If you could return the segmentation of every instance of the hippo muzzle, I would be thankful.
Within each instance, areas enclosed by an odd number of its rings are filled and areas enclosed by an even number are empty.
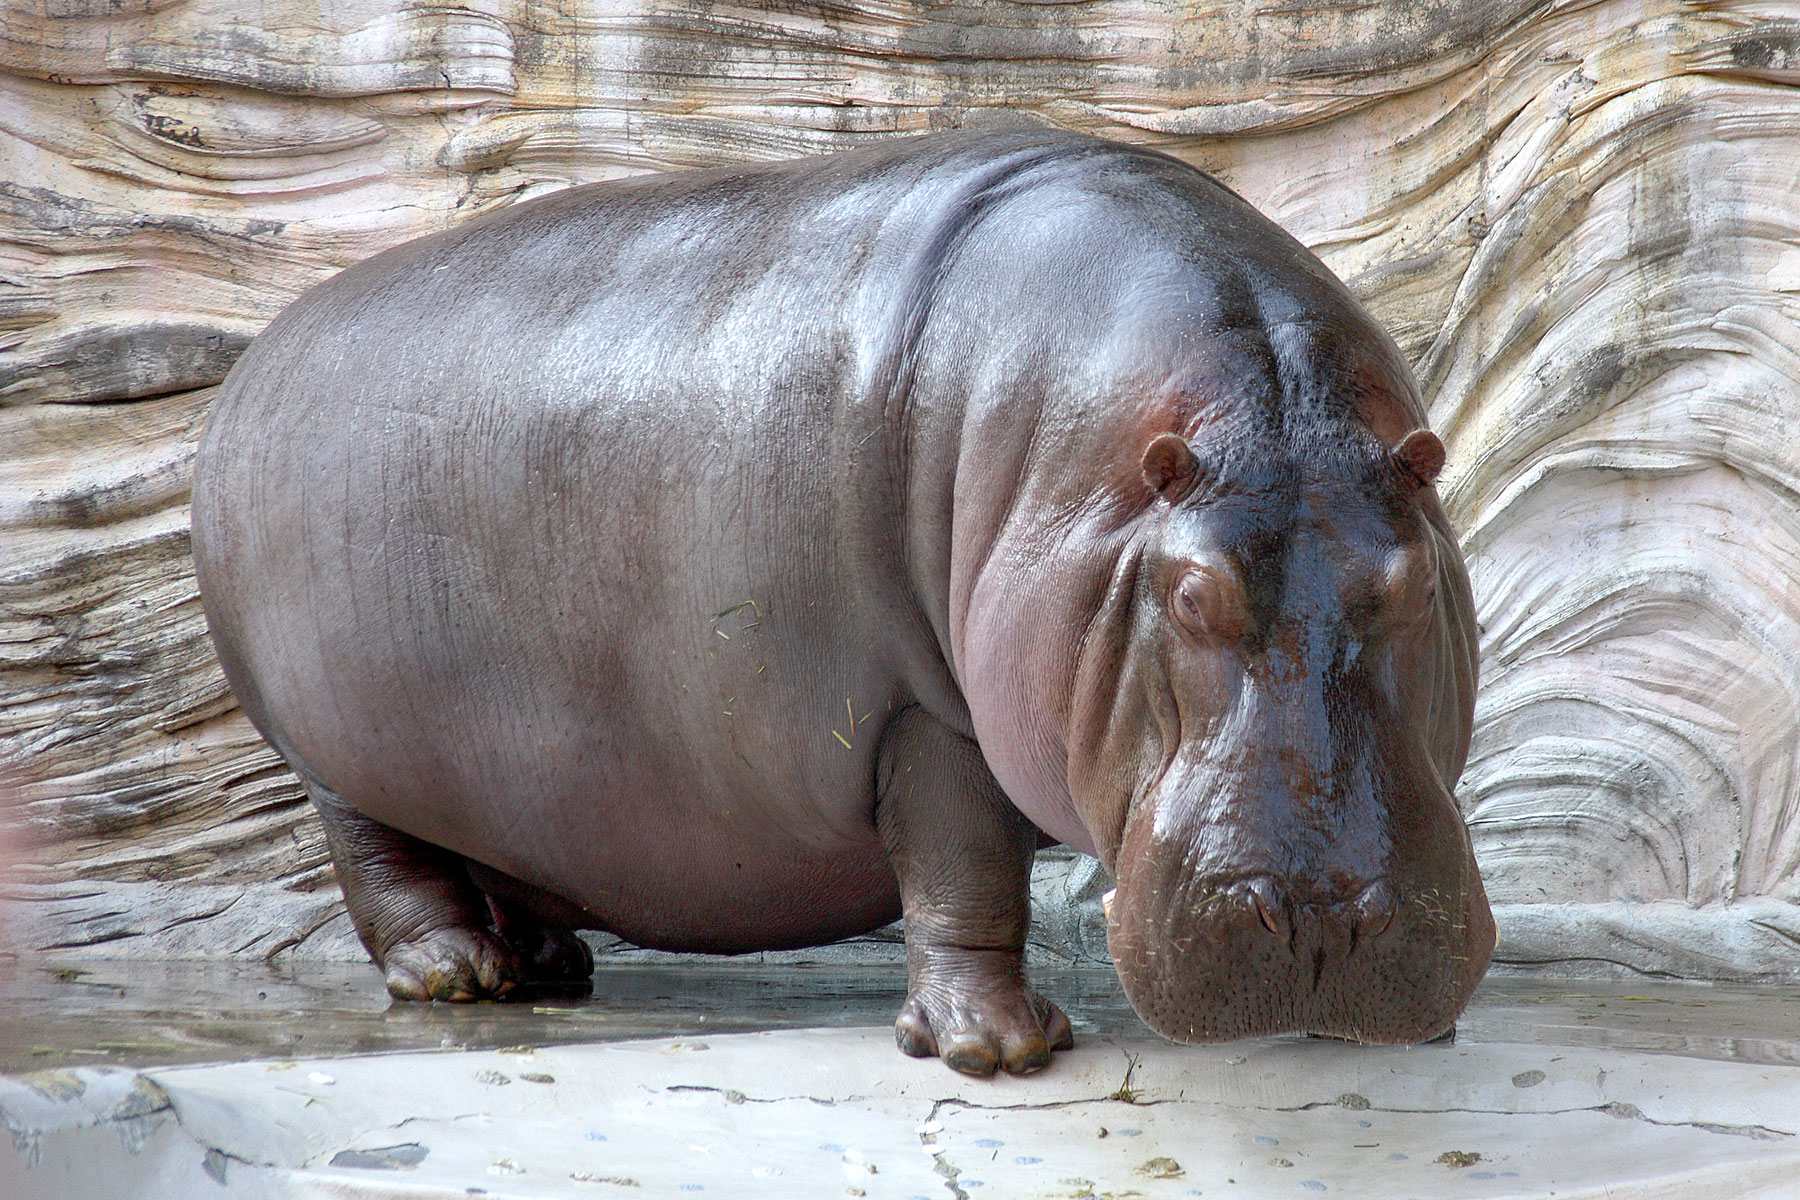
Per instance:
[[[1451,1026],[1486,971],[1496,932],[1467,836],[1448,793],[1421,780],[1386,796],[1330,800],[1322,807],[1349,810],[1350,819],[1377,827],[1381,835],[1352,841],[1351,852],[1322,842],[1317,830],[1290,829],[1287,837],[1269,838],[1267,812],[1262,821],[1238,819],[1227,802],[1209,814],[1170,819],[1169,812],[1192,808],[1167,795],[1150,795],[1138,816],[1128,822],[1119,857],[1118,888],[1108,900],[1108,943],[1131,1004],[1154,1031],[1177,1042],[1216,1042],[1286,1032],[1320,1033],[1368,1043],[1412,1044],[1436,1037]],[[1358,855],[1355,843],[1386,842],[1380,853]]]

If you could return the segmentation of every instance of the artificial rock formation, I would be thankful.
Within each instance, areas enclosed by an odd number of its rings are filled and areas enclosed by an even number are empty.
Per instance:
[[[232,704],[206,638],[187,548],[187,474],[212,387],[259,328],[309,284],[386,246],[556,187],[639,172],[808,154],[946,126],[1034,120],[1155,146],[1216,173],[1319,252],[1395,335],[1414,363],[1452,456],[1440,490],[1463,536],[1479,604],[1485,674],[1473,757],[1460,789],[1502,928],[1501,962],[1730,978],[1800,980],[1800,457],[1789,432],[1800,411],[1800,30],[1787,5],[1746,0],[1384,0],[1379,5],[871,0],[771,5],[643,0],[0,0],[0,775],[13,841],[2,947],[101,954],[356,954],[315,826],[294,782]],[[1096,956],[1092,868],[1063,861],[1039,869],[1040,945],[1071,958]]]

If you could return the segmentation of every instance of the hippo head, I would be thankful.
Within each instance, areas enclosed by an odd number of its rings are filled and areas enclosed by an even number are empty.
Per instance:
[[[1143,449],[1140,466],[1152,505],[1081,650],[1070,718],[1070,795],[1117,887],[1108,902],[1108,942],[1130,1001],[1148,1025],[1172,1040],[1194,1043],[1301,1030],[1375,1043],[1418,1043],[1449,1028],[1488,966],[1495,928],[1452,788],[1468,748],[1474,672],[1469,585],[1430,484],[1445,462],[1442,442],[1421,428],[1390,445],[1359,426],[1299,445],[1157,435]]]

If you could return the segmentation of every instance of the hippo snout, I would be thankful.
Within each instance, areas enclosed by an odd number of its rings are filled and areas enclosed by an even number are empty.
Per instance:
[[[1437,881],[1380,878],[1321,887],[1267,873],[1225,879],[1151,880],[1124,875],[1108,906],[1108,941],[1127,995],[1147,1025],[1177,1042],[1213,1042],[1288,1032],[1320,1033],[1368,1043],[1409,1044],[1429,1040],[1451,1026],[1486,969],[1493,945],[1493,920],[1472,864]]]

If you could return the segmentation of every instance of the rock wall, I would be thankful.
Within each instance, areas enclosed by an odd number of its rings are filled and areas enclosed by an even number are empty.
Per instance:
[[[0,0],[0,758],[17,856],[2,947],[89,954],[354,954],[318,833],[290,777],[233,706],[206,639],[186,542],[189,458],[213,388],[254,333],[307,285],[385,246],[550,189],[630,173],[807,154],[948,126],[1028,119],[1154,146],[1213,171],[1315,248],[1393,332],[1413,361],[1452,454],[1442,491],[1465,541],[1479,602],[1485,674],[1474,753],[1461,790],[1502,926],[1501,961],[1577,969],[1800,981],[1800,444],[1787,434],[1800,416],[1800,28],[1790,5],[1749,0],[1384,0],[1379,4],[854,0],[762,4],[661,0]],[[1041,945],[1066,957],[1096,954],[1091,870],[1040,869]]]

